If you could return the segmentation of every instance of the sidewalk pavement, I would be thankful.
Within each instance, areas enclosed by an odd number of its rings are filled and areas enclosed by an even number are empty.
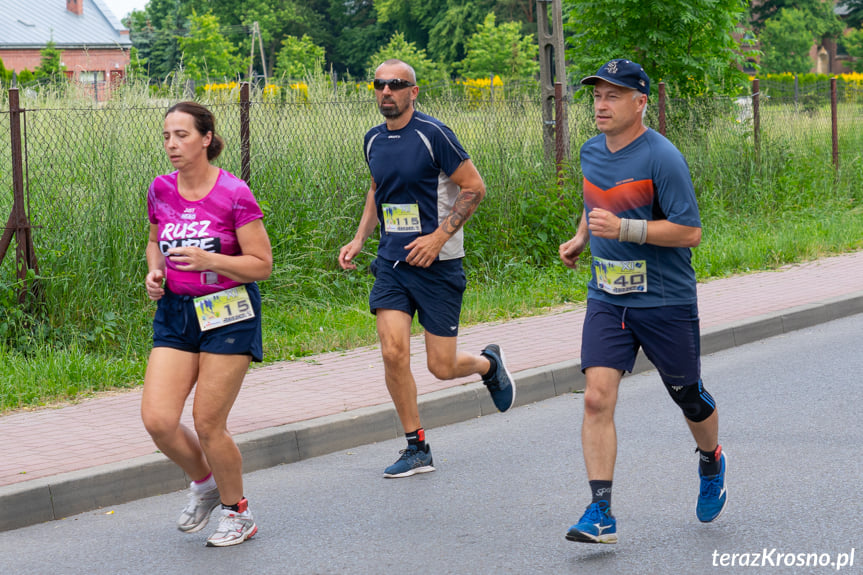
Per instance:
[[[9,448],[0,461],[0,506],[13,511],[0,518],[0,532],[187,487],[189,480],[180,469],[156,450],[140,420],[141,389],[88,399],[70,406],[19,412],[0,417],[0,437]],[[345,352],[334,352],[250,370],[228,423],[243,454],[247,472],[404,435],[386,390],[379,348],[372,346]],[[711,281],[698,286],[703,355],[812,325],[863,312],[863,251],[767,271]],[[500,343],[517,384],[516,407],[584,388],[579,359],[583,306],[575,309],[498,323],[462,327],[458,347],[478,353],[487,343]],[[478,377],[440,382],[428,373],[422,337],[412,338],[412,364],[416,378],[424,427],[428,429],[497,412]],[[191,397],[182,418],[191,427]],[[652,368],[641,357],[634,371]]]

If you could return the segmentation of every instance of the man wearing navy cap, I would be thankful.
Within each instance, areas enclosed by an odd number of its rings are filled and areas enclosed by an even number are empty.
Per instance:
[[[718,416],[714,400],[703,386],[700,371],[700,338],[695,275],[691,263],[691,249],[701,242],[701,221],[688,166],[681,153],[665,137],[644,125],[643,118],[650,90],[650,79],[640,65],[624,58],[606,62],[594,75],[586,77],[580,83],[593,86],[595,121],[600,134],[584,143],[579,155],[583,174],[584,210],[575,237],[560,246],[559,255],[566,266],[575,268],[580,255],[590,242],[592,271],[582,337],[581,366],[586,378],[582,432],[583,453],[593,500],[580,520],[565,534],[568,540],[592,543],[617,543],[616,520],[611,512],[612,483],[617,447],[614,413],[622,373],[632,371],[639,347],[656,367],[669,394],[681,409],[698,448],[700,489],[695,512],[701,522],[714,521],[726,505],[725,471],[726,459],[718,442]]]

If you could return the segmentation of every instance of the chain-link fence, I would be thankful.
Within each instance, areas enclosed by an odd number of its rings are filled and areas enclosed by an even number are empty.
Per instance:
[[[154,176],[172,170],[162,148],[161,129],[165,110],[180,94],[128,103],[112,102],[95,107],[29,106],[24,115],[25,186],[42,280],[52,302],[75,302],[76,322],[118,309],[140,294],[140,284],[146,270],[144,255],[147,234],[146,191]],[[335,273],[338,248],[353,237],[370,181],[362,150],[362,134],[382,120],[369,92],[348,98],[314,96],[275,99],[258,92],[250,103],[250,186],[264,208],[276,259],[272,287],[301,291],[314,275],[318,291],[337,284],[319,281],[322,274]],[[766,88],[760,101],[758,134],[752,97],[669,100],[665,106],[667,135],[688,158],[699,195],[716,199],[729,209],[744,210],[767,188],[759,183],[773,177],[787,186],[799,185],[788,165],[819,172],[827,189],[800,189],[797,197],[801,204],[817,200],[816,195],[836,190],[859,199],[859,191],[847,191],[860,180],[863,96],[851,88],[844,88],[837,112],[840,163],[838,177],[831,164],[831,110],[829,96],[820,85],[814,91],[791,94]],[[557,241],[565,238],[580,210],[580,172],[576,156],[582,143],[596,133],[590,99],[578,93],[569,103],[567,117],[573,158],[564,168],[564,188],[559,190],[553,160],[543,150],[541,103],[536,89],[474,95],[458,92],[421,94],[417,108],[446,122],[458,136],[486,181],[489,196],[465,233],[487,259],[502,246],[513,247],[526,259],[553,259]],[[234,96],[206,101],[228,146],[216,163],[239,176],[242,172],[241,105]],[[0,113],[0,182],[10,183],[9,112]],[[0,284],[6,287],[15,275],[12,259],[7,255]],[[659,108],[652,96],[646,123],[658,128]],[[1,219],[11,210],[11,193],[0,194]]]
[[[4,182],[3,189],[3,193],[0,193],[0,220],[5,226],[6,220],[11,211],[13,198],[11,185],[12,179],[12,175],[10,127],[10,113],[6,110],[0,110],[0,148],[0,182]]]

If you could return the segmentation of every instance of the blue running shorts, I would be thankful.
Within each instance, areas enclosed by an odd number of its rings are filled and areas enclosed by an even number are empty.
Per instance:
[[[646,356],[657,369],[665,385],[689,385],[698,383],[700,379],[700,331],[697,304],[642,308],[622,307],[588,298],[582,334],[581,366],[583,371],[590,367],[608,367],[628,372],[632,371],[639,348],[643,349]]]
[[[253,318],[201,332],[192,296],[175,294],[166,289],[165,295],[159,300],[153,323],[153,347],[167,347],[193,353],[205,352],[219,354],[251,355],[252,361],[260,362],[263,358],[261,318],[261,298],[259,289],[256,283],[248,283],[246,287],[255,314]]]
[[[374,314],[377,309],[391,309],[405,312],[413,317],[416,312],[420,324],[427,332],[437,336],[448,337],[457,336],[463,296],[466,286],[466,280],[461,258],[434,262],[428,269],[412,266],[403,261],[395,262],[378,257],[372,262],[371,270],[375,277],[375,282],[369,297],[370,311]]]

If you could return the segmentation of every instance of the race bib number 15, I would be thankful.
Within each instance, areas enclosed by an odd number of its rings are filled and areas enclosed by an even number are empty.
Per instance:
[[[195,308],[201,331],[206,331],[255,317],[253,308],[245,286],[241,285],[204,296],[194,298]]]
[[[618,295],[632,293],[647,293],[647,276],[646,261],[642,260],[630,261],[613,261],[594,257],[593,262],[597,285],[602,290],[613,295]]]

